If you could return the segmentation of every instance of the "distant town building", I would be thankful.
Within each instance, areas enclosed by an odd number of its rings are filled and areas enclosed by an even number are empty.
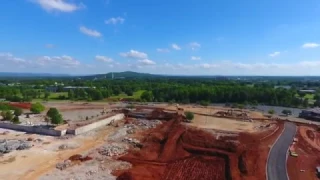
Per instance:
[[[317,91],[316,90],[312,90],[308,89],[310,90],[298,90],[302,93],[309,93],[313,94]]]
[[[66,91],[78,89],[94,89],[97,87],[93,87],[81,86],[67,86],[62,88],[64,89],[62,90]]]
[[[62,87],[62,91],[67,92],[71,90],[80,89],[95,89],[96,87],[78,86],[64,86],[66,87]],[[47,89],[46,90],[50,92],[57,92],[58,88],[58,86],[49,86],[45,88]]]
[[[291,89],[291,86],[287,85],[277,85],[279,86],[274,86],[274,89],[283,88],[284,89],[288,89],[286,90]]]

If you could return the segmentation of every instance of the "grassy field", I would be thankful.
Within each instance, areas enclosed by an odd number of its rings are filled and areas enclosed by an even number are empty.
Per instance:
[[[133,96],[128,96],[128,95],[123,93],[118,95],[119,96],[112,96],[108,99],[117,99],[126,98],[130,98],[139,99],[141,96],[144,91],[145,93],[145,90],[140,90],[135,92],[134,91]]]
[[[312,94],[307,94],[302,98],[304,99],[308,99],[309,104],[314,104],[315,101],[314,96],[316,95]],[[299,97],[299,95],[297,94],[294,96]]]

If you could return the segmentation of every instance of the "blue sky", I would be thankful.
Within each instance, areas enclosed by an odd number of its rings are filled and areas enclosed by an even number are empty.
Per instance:
[[[183,1],[171,0],[141,0],[137,1],[129,0],[18,0],[20,1],[2,1],[0,15],[0,71],[21,72],[40,72],[78,74],[89,74],[131,70],[132,71],[160,74],[209,75],[320,75],[320,0],[273,0],[263,1],[245,0],[241,1],[235,0],[187,0]]]

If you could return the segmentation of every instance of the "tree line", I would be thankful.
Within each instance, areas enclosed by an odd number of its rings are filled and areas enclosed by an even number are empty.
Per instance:
[[[66,92],[60,85],[56,92],[65,92],[65,94],[54,98],[64,100],[82,100],[95,101],[105,99],[111,96],[116,96],[122,93],[132,96],[134,92],[141,90],[145,91],[137,101],[173,102],[182,103],[228,103],[259,104],[274,105],[296,107],[304,107],[308,106],[308,101],[298,96],[298,91],[294,88],[289,90],[280,88],[276,89],[273,87],[273,83],[257,83],[251,86],[249,82],[225,80],[195,79],[167,79],[134,79],[112,80],[97,80],[93,81],[79,79],[62,81],[65,86],[86,86],[90,88],[86,89],[74,89]],[[37,86],[29,86],[25,85],[9,87],[7,86],[0,87],[0,98],[5,98],[10,101],[31,101],[32,99],[41,98],[47,101],[50,94],[43,85],[50,84],[43,80],[35,81],[31,81]]]

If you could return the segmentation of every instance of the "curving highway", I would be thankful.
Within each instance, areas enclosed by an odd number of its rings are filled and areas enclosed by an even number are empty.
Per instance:
[[[287,155],[288,149],[294,138],[296,131],[297,128],[295,124],[287,122],[285,122],[284,129],[284,130],[275,143],[270,151],[269,156],[267,162],[267,180],[288,180],[286,164],[287,160]]]

